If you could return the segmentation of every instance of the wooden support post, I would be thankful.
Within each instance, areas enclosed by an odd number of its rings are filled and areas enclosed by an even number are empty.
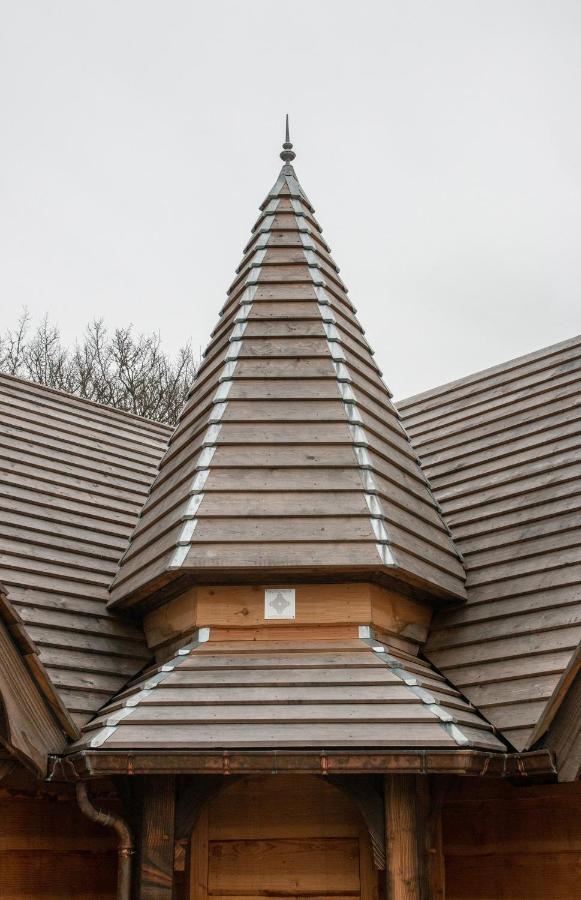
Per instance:
[[[137,879],[139,900],[172,900],[174,884],[174,838],[176,786],[174,776],[147,776],[143,781],[139,859],[139,870]]]
[[[427,833],[431,826],[429,813],[425,801],[427,784],[420,784],[420,780],[427,776],[403,775],[385,775],[384,782],[385,816],[386,824],[386,879],[388,900],[434,900],[438,895],[432,880],[427,851],[429,844]]]

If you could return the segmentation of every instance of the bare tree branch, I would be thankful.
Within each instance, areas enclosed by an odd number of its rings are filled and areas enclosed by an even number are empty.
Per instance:
[[[87,326],[84,336],[71,351],[63,345],[59,329],[46,316],[31,335],[30,318],[25,309],[14,330],[9,329],[0,336],[0,372],[21,377],[89,399],[168,424],[175,424],[187,396],[198,365],[189,343],[180,348],[174,360],[163,351],[159,333],[134,335],[132,325],[116,329],[111,335],[101,319],[96,319]]]
[[[8,329],[4,335],[0,335],[0,371],[4,372],[11,375],[19,375],[24,365],[24,349],[26,344],[26,340],[30,325],[30,317],[27,309],[25,308],[22,313],[14,331]]]

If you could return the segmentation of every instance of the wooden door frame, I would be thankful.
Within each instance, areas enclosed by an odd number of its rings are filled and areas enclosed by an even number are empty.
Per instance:
[[[189,886],[197,864],[199,873],[204,853],[207,862],[207,836],[196,852],[193,837],[197,823],[205,816],[207,821],[208,804],[222,790],[243,776],[228,776],[218,775],[179,779],[174,776],[150,776],[142,780],[140,844],[137,861],[136,896],[140,900],[173,900],[176,868],[186,872]],[[389,900],[430,900],[444,897],[443,872],[438,849],[439,804],[426,776],[396,773],[383,776],[383,798],[385,814],[384,842],[386,865],[385,883]],[[381,826],[374,797],[368,782],[364,791],[347,777],[343,783],[323,777],[335,789],[348,794],[361,819],[366,841],[360,841],[360,855],[367,846],[376,870],[381,856],[377,847]],[[362,877],[361,890],[373,895]]]

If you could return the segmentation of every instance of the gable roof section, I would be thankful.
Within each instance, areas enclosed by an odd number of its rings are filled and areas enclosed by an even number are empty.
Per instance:
[[[162,425],[9,376],[0,376],[0,578],[37,651],[47,690],[53,689],[65,724],[82,723],[144,665],[148,655],[141,630],[112,616],[107,610],[108,588],[156,469],[170,430]]]
[[[209,578],[253,572],[265,577],[300,573],[383,572],[443,596],[464,597],[464,570],[398,417],[309,202],[289,165],[285,165],[265,202],[178,425],[114,583],[112,602],[133,602],[181,575]]]
[[[559,781],[574,781],[581,778],[581,646],[579,646],[576,653],[562,679],[545,714],[545,721],[540,722],[536,730],[543,735],[539,746],[549,749],[556,756]]]
[[[426,649],[428,656],[519,750],[525,748],[581,638],[581,340],[580,336],[398,403],[407,429],[463,557],[467,574],[468,603],[462,608],[437,613]]]
[[[63,749],[66,739],[57,717],[53,716],[37,681],[35,665],[35,651],[5,593],[4,587],[0,583],[0,748],[5,746],[12,758],[16,758],[33,769],[42,777],[46,776],[48,755],[58,753]],[[2,773],[0,750],[0,782]]]

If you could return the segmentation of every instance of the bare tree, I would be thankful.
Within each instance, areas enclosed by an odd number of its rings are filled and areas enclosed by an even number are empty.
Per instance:
[[[16,329],[8,329],[4,335],[0,335],[0,371],[12,375],[19,375],[24,367],[24,358],[26,339],[30,323],[30,318],[27,310],[25,309],[18,322]]]
[[[83,339],[70,351],[64,346],[59,329],[50,323],[46,316],[32,333],[29,315],[25,310],[15,328],[0,334],[0,372],[20,377],[168,424],[174,424],[185,401],[197,368],[197,362],[189,344],[182,346],[173,360],[162,349],[159,334],[134,334],[132,326],[108,331],[102,320],[95,320],[87,326]]]

